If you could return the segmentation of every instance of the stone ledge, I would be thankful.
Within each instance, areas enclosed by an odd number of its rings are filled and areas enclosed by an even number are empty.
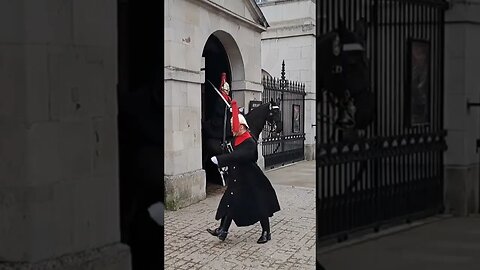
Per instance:
[[[123,244],[118,243],[115,244],[71,254],[35,263],[21,262],[0,262],[0,270],[49,270],[53,269],[58,270],[82,270],[86,269],[93,270],[130,270],[131,268],[130,252],[129,247]]]
[[[200,84],[203,83],[202,78],[203,74],[199,71],[190,70],[177,67],[169,66],[165,66],[164,69],[164,81],[171,81],[169,80],[187,82]]]
[[[261,41],[265,40],[278,39],[295,37],[306,36],[310,36],[315,37],[316,35],[316,28],[315,24],[309,23],[310,24],[305,24],[301,25],[277,28],[273,29],[269,29],[269,31],[267,32],[262,33]]]
[[[296,2],[303,2],[310,1],[314,2],[314,0],[270,0],[268,1],[259,3],[258,6],[261,7],[276,5],[279,5],[287,3]]]
[[[263,92],[263,85],[262,83],[254,82],[243,80],[239,81],[233,81],[231,86],[232,92],[241,91]]]
[[[480,1],[466,1],[457,1],[450,4],[450,8],[446,11],[445,18],[445,24],[452,24],[456,23],[461,24],[476,24],[476,25],[480,24],[480,19],[477,12],[480,12]]]
[[[165,204],[166,210],[177,210],[188,206],[198,202],[206,198],[206,177],[205,172],[202,168],[201,170],[199,170],[182,174],[170,176],[164,175],[165,191],[166,196],[165,199]]]

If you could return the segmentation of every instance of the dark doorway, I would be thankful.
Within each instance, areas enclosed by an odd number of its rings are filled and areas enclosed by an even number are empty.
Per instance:
[[[213,106],[218,96],[213,89],[208,89],[211,88],[207,80],[209,80],[218,88],[220,84],[221,78],[221,73],[224,72],[227,74],[227,82],[231,85],[231,73],[229,60],[225,49],[219,39],[212,34],[207,41],[202,54],[202,57],[205,57],[205,68],[206,90],[203,94],[204,94],[204,104],[202,104],[202,116],[204,112],[207,119],[214,117],[215,111]]]
[[[205,59],[205,82],[202,86],[202,135],[203,140],[202,145],[202,160],[203,168],[206,172],[207,188],[209,190],[214,186],[221,184],[221,179],[216,166],[208,160],[214,155],[216,151],[212,150],[215,146],[219,146],[223,139],[224,117],[224,112],[225,105],[208,81],[212,82],[218,90],[220,88],[221,78],[221,73],[225,72],[227,76],[227,81],[231,88],[231,71],[229,59],[225,49],[222,43],[216,36],[212,34],[207,41],[202,55]],[[230,121],[228,116],[225,131],[226,129],[227,139],[231,137],[230,130]]]
[[[132,257],[132,269],[150,269],[163,267],[163,226],[159,226],[149,215],[148,208],[153,204],[164,200],[163,171],[163,127],[162,76],[161,31],[160,27],[162,18],[160,6],[153,4],[157,1],[135,0],[118,0],[118,126],[119,160],[120,216],[121,242],[130,246]]]

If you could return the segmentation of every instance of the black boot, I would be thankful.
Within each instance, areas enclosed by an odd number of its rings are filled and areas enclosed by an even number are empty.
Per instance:
[[[225,240],[228,234],[228,231],[226,231],[222,229],[220,229],[218,233],[218,238],[223,241]]]
[[[212,235],[217,237],[219,234],[219,232],[224,225],[226,218],[227,217],[223,217],[221,220],[220,226],[218,228],[211,230],[213,229],[207,229],[208,232]]]
[[[228,231],[232,221],[232,218],[226,216],[223,221],[223,225],[218,231],[218,238],[223,241],[225,240],[228,234]]]
[[[260,220],[260,221],[262,228],[262,233],[260,237],[257,241],[258,244],[262,244],[267,242],[270,240],[271,240],[270,228],[269,221],[268,217]]]
[[[257,241],[258,244],[262,244],[268,242],[270,239],[271,241],[271,235],[270,233],[266,231],[262,231],[262,233],[260,237]]]
[[[228,231],[226,231],[221,228],[217,228],[213,230],[211,229],[207,229],[208,232],[212,235],[217,237],[221,240],[224,241],[226,238],[228,234]]]
[[[207,230],[210,234],[214,236],[218,236],[219,234],[220,228],[215,228],[217,229],[207,229]]]

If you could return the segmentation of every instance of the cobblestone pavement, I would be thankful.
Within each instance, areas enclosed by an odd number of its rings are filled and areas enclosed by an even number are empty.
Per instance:
[[[218,227],[219,222],[214,219],[217,206],[223,192],[223,188],[210,193],[205,200],[193,205],[177,211],[166,211],[165,216],[165,269],[315,269],[315,189],[274,184],[280,204],[281,210],[270,219],[272,236],[272,240],[265,244],[257,244],[256,242],[261,232],[261,227],[259,223],[248,227],[237,227],[232,222],[227,239],[223,242],[209,234],[205,229]],[[295,166],[289,166],[282,170],[295,170]]]

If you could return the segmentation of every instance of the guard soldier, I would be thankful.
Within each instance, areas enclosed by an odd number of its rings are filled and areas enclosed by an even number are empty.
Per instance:
[[[230,91],[230,87],[227,81],[226,74],[224,71],[221,75],[221,79],[220,90],[222,95],[229,104],[232,102],[231,98],[229,95]]]
[[[271,239],[269,220],[280,208],[276,194],[270,182],[256,163],[258,157],[257,146],[256,142],[249,133],[249,127],[243,115],[239,114],[237,104],[235,100],[232,101],[232,131],[234,138],[233,152],[211,157],[213,163],[220,167],[229,166],[228,183],[227,188],[219,204],[215,219],[221,221],[220,226],[215,229],[206,229],[211,234],[218,237],[222,241],[226,239],[231,222],[234,221],[236,225],[240,227],[252,225],[260,221],[262,228],[262,233],[257,243],[265,243]]]
[[[214,155],[222,153],[221,143],[224,138],[224,134],[226,140],[232,139],[231,128],[228,119],[232,116],[225,103],[226,100],[229,106],[231,102],[230,91],[230,87],[227,81],[226,73],[222,72],[221,75],[221,81],[219,91],[221,95],[225,100],[225,101],[223,101],[219,94],[216,98],[213,110],[213,114],[209,117],[211,118],[203,124],[204,128],[203,133],[207,147],[207,152],[211,155],[207,157],[209,158]],[[228,121],[225,124],[224,121]]]

